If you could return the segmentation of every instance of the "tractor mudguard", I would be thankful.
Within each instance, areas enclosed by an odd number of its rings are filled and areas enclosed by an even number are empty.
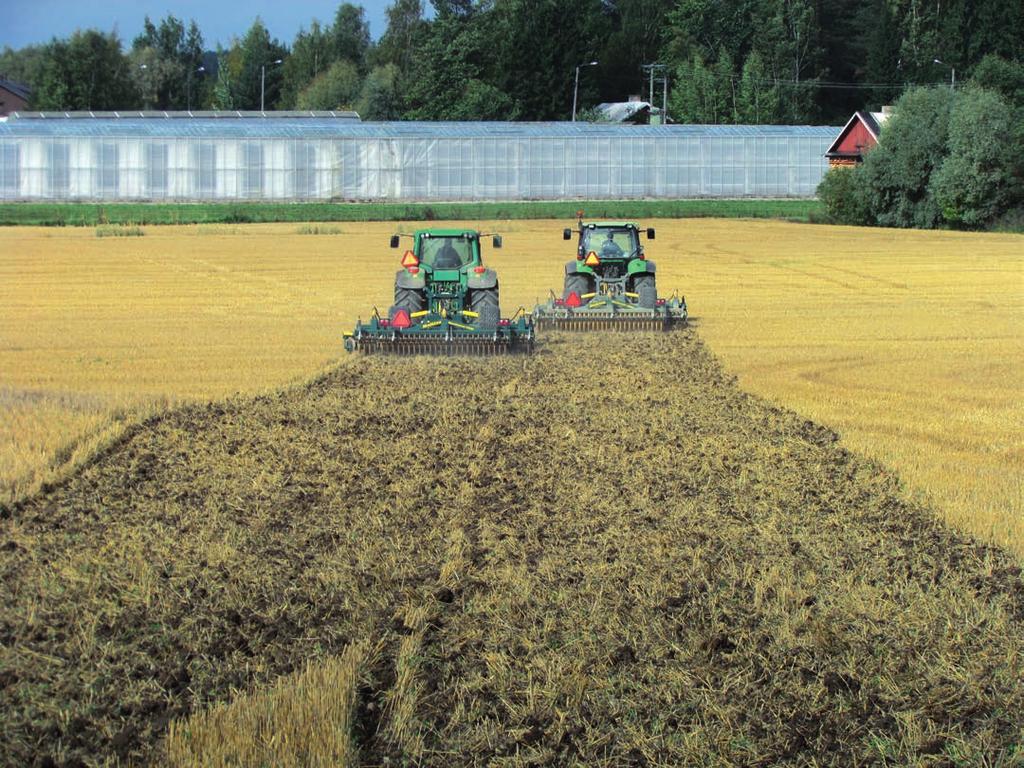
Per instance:
[[[416,275],[410,274],[408,270],[404,269],[398,271],[396,275],[396,287],[406,289],[412,289],[421,290],[425,288],[425,275],[423,271],[419,271]]]
[[[498,282],[497,278],[497,274],[494,270],[486,269],[486,271],[479,274],[472,270],[467,273],[467,289],[488,289],[496,287]]]
[[[628,274],[631,275],[642,273],[656,273],[656,266],[654,262],[641,259],[633,259],[628,265]]]
[[[565,273],[569,275],[578,273],[592,275],[594,274],[594,269],[585,265],[582,261],[574,260],[566,263],[565,268]]]

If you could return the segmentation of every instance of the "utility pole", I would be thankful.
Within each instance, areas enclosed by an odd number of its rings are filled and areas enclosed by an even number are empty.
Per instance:
[[[656,74],[660,75],[660,79],[663,87],[662,100],[662,114],[661,112],[662,125],[667,121],[667,90],[668,88],[667,65],[659,63],[648,63],[641,66],[642,71],[646,72],[649,77],[649,98],[648,102],[654,109],[654,87]]]
[[[575,67],[575,79],[573,101],[572,122],[576,121],[579,75],[581,67],[593,66],[597,66],[599,62],[596,60],[584,63],[583,63]]]

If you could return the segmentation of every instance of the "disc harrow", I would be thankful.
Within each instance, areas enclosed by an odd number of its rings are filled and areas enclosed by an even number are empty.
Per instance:
[[[534,350],[535,328],[532,317],[521,309],[512,319],[500,321],[497,327],[486,329],[457,322],[446,316],[426,313],[421,322],[403,328],[395,327],[392,321],[384,320],[376,311],[367,324],[359,321],[354,332],[345,335],[345,348],[350,352],[369,354],[399,356],[423,355],[442,356],[495,356],[515,354],[532,354]]]
[[[646,309],[630,303],[603,298],[586,304],[574,306],[552,294],[548,302],[536,307],[533,312],[535,324],[538,330],[594,331],[665,332],[687,325],[687,312],[685,298],[675,295],[667,300],[659,300],[653,309]]]
[[[362,338],[351,337],[351,351],[365,354],[399,356],[425,355],[440,356],[478,356],[483,357],[516,354],[531,354],[533,350],[533,337],[526,340],[517,340],[476,337],[453,337],[449,338],[405,336],[382,337],[378,336],[366,336]]]

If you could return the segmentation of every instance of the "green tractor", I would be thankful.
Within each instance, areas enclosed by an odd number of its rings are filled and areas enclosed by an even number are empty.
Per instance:
[[[345,348],[351,352],[398,354],[454,354],[489,355],[533,352],[534,330],[532,318],[522,310],[512,319],[501,319],[497,273],[482,264],[479,233],[471,230],[431,229],[417,231],[412,235],[413,247],[405,252],[395,279],[394,302],[385,318],[376,311],[367,323],[359,321],[354,331],[345,335]],[[393,235],[389,245],[398,249],[401,235]],[[501,248],[501,236],[493,235],[493,247]]]
[[[533,313],[539,329],[586,330],[668,330],[686,324],[687,312],[684,297],[674,296],[668,299],[658,298],[655,263],[647,260],[640,241],[641,231],[637,224],[630,222],[584,222],[581,213],[576,231],[577,242],[576,258],[566,264],[563,294],[559,298],[553,294],[547,303],[536,307]],[[563,230],[563,240],[571,240],[575,230],[568,228]],[[655,239],[655,228],[646,228],[646,238]]]

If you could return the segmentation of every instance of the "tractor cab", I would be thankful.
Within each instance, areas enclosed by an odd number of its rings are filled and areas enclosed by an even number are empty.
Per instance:
[[[590,224],[584,226],[579,234],[578,257],[585,259],[590,252],[594,252],[602,262],[606,260],[628,260],[642,255],[643,249],[640,243],[638,230],[635,225],[618,225]]]
[[[629,222],[600,222],[584,223],[581,219],[578,225],[578,241],[576,259],[587,271],[594,270],[609,278],[619,277],[626,274],[628,264],[634,260],[644,260],[644,251],[640,241],[640,231],[636,224]],[[572,239],[573,230],[568,228],[563,231],[563,239],[567,240]],[[649,227],[646,232],[648,239],[655,238],[655,230]]]
[[[463,272],[468,267],[478,267],[482,265],[479,233],[472,231],[444,230],[419,230],[413,234],[413,248],[404,255],[402,262],[403,267],[425,268],[431,272],[440,271],[456,271]],[[400,236],[394,235],[391,239],[391,248],[399,248]],[[494,235],[493,240],[493,247],[500,248],[502,244],[500,235]]]

